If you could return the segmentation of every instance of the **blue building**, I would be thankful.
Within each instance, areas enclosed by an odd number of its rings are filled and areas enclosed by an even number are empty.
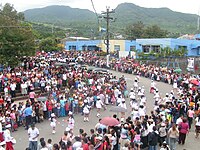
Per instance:
[[[136,50],[140,51],[138,52],[150,53],[151,51],[155,52],[159,52],[161,48],[169,47],[170,48],[173,50],[174,49],[178,49],[183,48],[187,50],[188,52],[187,56],[200,56],[200,41],[198,40],[193,40],[181,39],[165,38],[161,38],[159,39],[136,39]]]
[[[110,52],[119,51],[131,51],[136,50],[139,52],[149,53],[153,51],[153,52],[158,53],[160,52],[161,48],[169,47],[173,50],[182,48],[187,50],[188,52],[187,56],[200,56],[200,40],[179,39],[169,38],[157,38],[155,39],[146,39],[126,40],[110,40]],[[103,40],[76,39],[75,41],[66,41],[65,48],[67,50],[101,50],[106,51],[106,45],[105,45]]]

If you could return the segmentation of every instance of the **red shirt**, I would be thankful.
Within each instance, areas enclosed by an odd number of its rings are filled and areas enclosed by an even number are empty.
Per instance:
[[[89,148],[88,143],[87,145],[86,143],[82,145],[83,150],[89,150]]]
[[[0,98],[0,104],[3,104],[4,103],[4,99],[2,98]]]

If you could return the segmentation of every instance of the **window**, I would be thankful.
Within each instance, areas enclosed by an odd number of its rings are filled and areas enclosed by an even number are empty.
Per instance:
[[[120,45],[114,45],[114,51],[120,51]]]
[[[145,53],[149,53],[150,51],[150,45],[142,45],[142,51]]]
[[[87,50],[87,46],[85,45],[83,45],[82,48],[82,50],[86,51]]]
[[[76,46],[72,45],[70,45],[69,48],[69,50],[76,50]]]
[[[160,45],[152,45],[151,48],[152,51],[156,53],[160,53]]]
[[[136,47],[134,46],[130,46],[130,51],[132,51],[136,50]]]
[[[187,46],[178,46],[178,49],[182,49],[187,50]]]

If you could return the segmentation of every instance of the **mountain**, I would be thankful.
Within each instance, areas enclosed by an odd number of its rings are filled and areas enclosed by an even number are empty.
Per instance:
[[[66,22],[74,22],[79,21],[77,22],[86,21],[94,21],[95,17],[95,14],[91,11],[86,9],[72,8],[68,6],[64,6],[52,5],[54,6],[49,6],[42,8],[38,8],[27,10],[24,12],[26,20],[37,22],[53,23]]]
[[[118,5],[115,12],[117,20],[119,20],[116,22],[120,24],[120,26],[124,24],[129,24],[134,23],[138,21],[142,21],[145,24],[149,25],[156,24],[160,26],[160,27],[168,30],[172,32],[176,31],[183,32],[191,32],[196,30],[196,24],[198,16],[197,15],[189,14],[182,13],[173,11],[167,8],[146,8],[135,5],[131,3],[123,3],[119,5]]]
[[[167,8],[146,8],[135,5],[131,3],[123,3],[116,6],[115,13],[111,16],[118,18],[115,22],[111,24],[111,29],[115,32],[122,31],[126,26],[141,20],[145,25],[151,25],[155,24],[159,26],[163,29],[173,32],[186,33],[195,33],[196,29],[197,15],[189,14],[182,13],[173,11]],[[64,27],[70,28],[81,29],[81,32],[88,32],[88,34],[91,34],[91,29],[98,29],[97,18],[95,13],[89,10],[85,9],[72,8],[68,6],[59,6],[55,5],[53,6],[49,6],[42,8],[31,9],[24,12],[26,20],[28,21],[46,23],[58,25]]]

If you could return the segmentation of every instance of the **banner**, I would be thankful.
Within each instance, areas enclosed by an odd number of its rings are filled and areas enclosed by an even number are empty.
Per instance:
[[[187,69],[191,71],[192,70],[194,70],[194,58],[188,58],[188,64]]]

